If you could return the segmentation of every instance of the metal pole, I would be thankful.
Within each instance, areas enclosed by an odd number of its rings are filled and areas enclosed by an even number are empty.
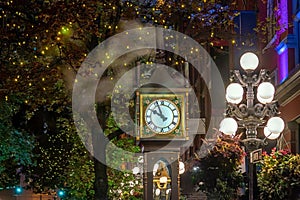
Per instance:
[[[249,191],[249,200],[253,200],[254,198],[254,163],[251,163],[250,161],[250,157],[249,159],[249,170],[248,168],[249,172],[248,170],[249,176],[249,187],[248,185],[249,189],[248,189]]]

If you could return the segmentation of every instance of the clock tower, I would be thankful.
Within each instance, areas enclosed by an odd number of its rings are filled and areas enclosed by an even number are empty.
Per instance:
[[[143,181],[144,183],[144,199],[170,199],[174,200],[179,199],[180,193],[180,177],[179,172],[180,148],[183,144],[188,142],[189,138],[187,125],[188,117],[188,100],[190,88],[186,87],[184,81],[179,81],[172,77],[166,66],[159,66],[153,73],[150,80],[150,84],[146,84],[138,90],[136,92],[136,140],[139,145],[143,147],[144,165]],[[163,84],[159,84],[164,80]],[[185,80],[183,77],[181,80]]]

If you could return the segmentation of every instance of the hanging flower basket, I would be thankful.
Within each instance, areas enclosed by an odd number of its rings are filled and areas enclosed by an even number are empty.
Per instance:
[[[260,191],[260,199],[265,199],[280,200],[284,199],[287,200],[291,199],[292,200],[299,199],[300,189],[300,154],[294,155],[289,152],[285,150],[278,150],[277,151],[275,147],[270,154],[263,153],[263,158],[260,164],[260,170],[258,173],[258,184]]]

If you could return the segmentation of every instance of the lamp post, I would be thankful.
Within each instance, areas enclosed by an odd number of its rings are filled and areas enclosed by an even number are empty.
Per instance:
[[[261,148],[266,145],[266,138],[271,139],[277,139],[284,128],[284,123],[282,119],[276,116],[279,114],[277,101],[273,100],[275,91],[274,87],[270,82],[270,77],[265,69],[260,70],[259,74],[254,73],[259,63],[258,57],[253,52],[247,52],[240,57],[240,64],[245,73],[241,74],[239,70],[234,70],[231,77],[231,82],[226,89],[226,97],[227,105],[224,119],[220,122],[220,131],[228,135],[234,135],[239,128],[245,129],[245,138],[240,140],[246,150],[248,158],[249,194],[249,200],[253,200],[254,196],[254,170],[255,162],[252,156],[254,152],[258,152]],[[258,134],[257,130],[263,127],[265,138],[258,138]]]

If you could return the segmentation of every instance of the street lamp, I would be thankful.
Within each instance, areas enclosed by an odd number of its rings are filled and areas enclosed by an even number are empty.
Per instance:
[[[253,52],[247,52],[241,56],[240,61],[241,66],[245,72],[245,74],[241,74],[239,70],[234,70],[231,77],[231,82],[226,89],[226,97],[227,105],[225,114],[225,118],[221,121],[219,130],[225,134],[234,136],[238,128],[245,128],[245,138],[240,141],[246,149],[248,155],[252,155],[252,152],[259,150],[262,146],[266,145],[266,138],[271,139],[277,139],[284,128],[284,123],[282,119],[276,116],[279,114],[277,101],[272,98],[274,98],[275,90],[274,86],[269,82],[270,78],[265,69],[261,69],[258,75],[253,72],[257,67],[259,63],[258,57]],[[249,200],[253,200],[254,172],[254,163],[250,157],[249,162]],[[257,129],[260,128],[264,128],[264,138],[258,138]]]

